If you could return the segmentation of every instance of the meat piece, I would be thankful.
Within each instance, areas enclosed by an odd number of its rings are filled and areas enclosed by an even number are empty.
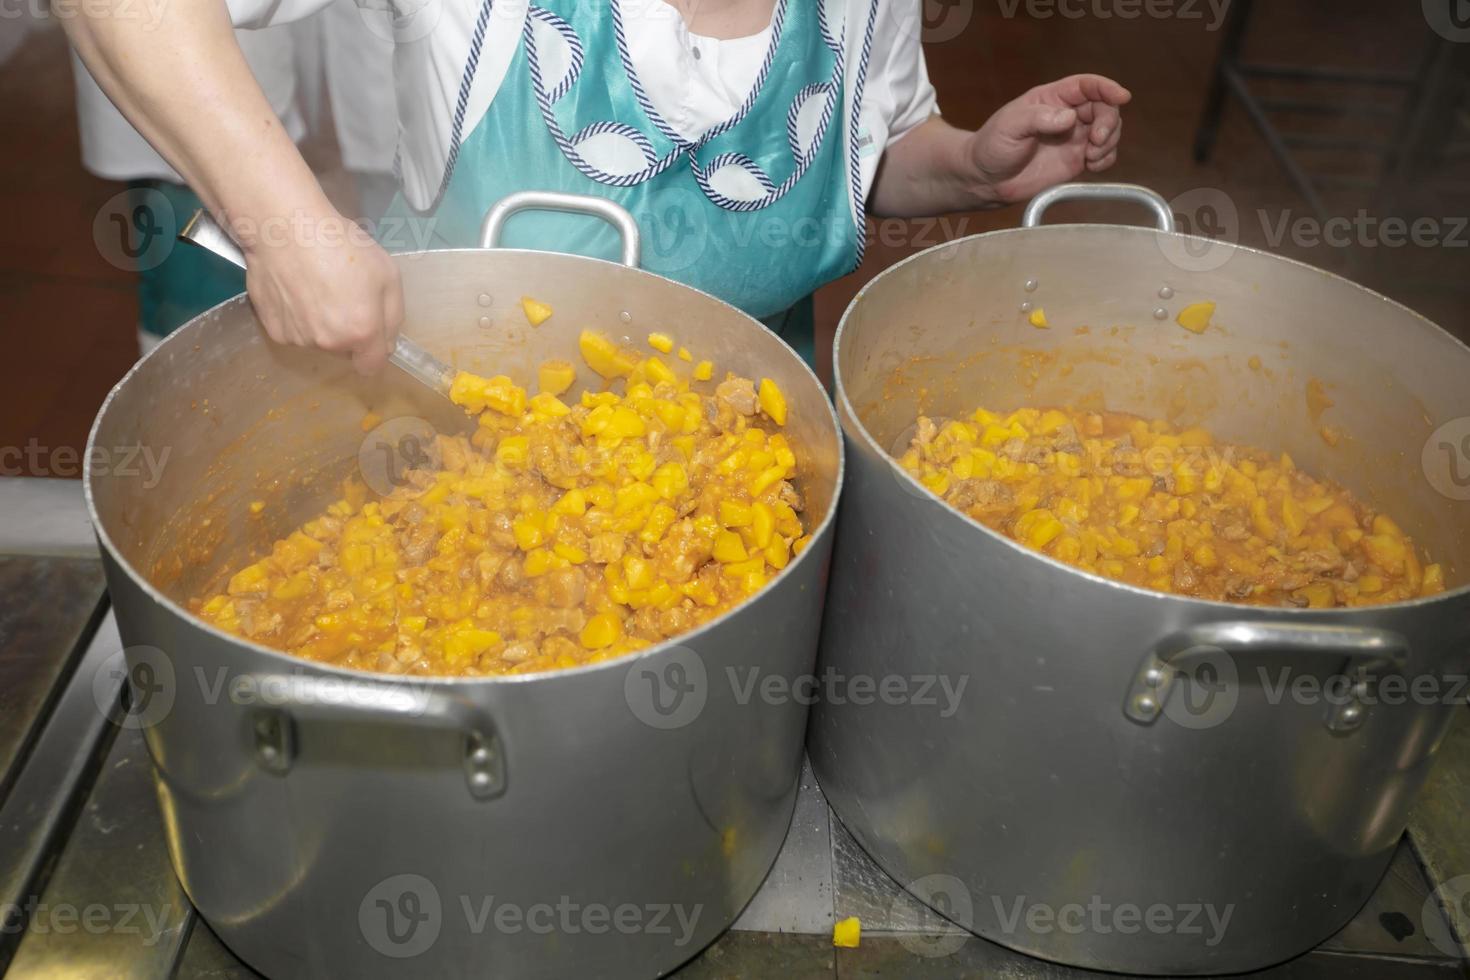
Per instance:
[[[547,599],[551,605],[564,609],[579,606],[585,596],[585,580],[582,572],[576,568],[563,568],[555,571],[548,575],[546,585]]]
[[[689,610],[680,605],[662,611],[659,624],[664,636],[675,636],[693,628],[694,622]]]
[[[957,482],[951,489],[946,499],[957,509],[968,510],[992,511],[1009,509],[1013,502],[1013,491],[1009,486],[995,480],[972,478]]]
[[[401,551],[407,565],[411,567],[421,565],[428,560],[433,551],[438,538],[438,528],[431,522],[413,523],[400,536]]]
[[[804,511],[804,498],[789,481],[783,481],[777,498],[797,512]]]
[[[686,583],[712,556],[712,543],[694,529],[693,521],[684,520],[673,526],[658,546],[658,555],[667,572],[667,577],[672,584]]]
[[[537,624],[542,635],[561,633],[579,634],[586,624],[587,616],[581,608],[555,608],[542,611]]]
[[[475,568],[477,576],[482,588],[488,591],[496,580],[506,559],[504,555],[489,551],[485,551],[475,558]]]
[[[1043,445],[1029,442],[1020,438],[1012,438],[1001,446],[998,454],[1017,462],[1042,464],[1051,454],[1051,450]]]
[[[516,589],[521,585],[524,579],[521,563],[515,560],[505,560],[500,568],[497,577],[501,586],[507,589]]]
[[[332,515],[325,515],[305,525],[303,529],[308,536],[320,541],[326,541],[336,536],[342,529],[344,522],[342,518]]]
[[[914,443],[921,447],[929,445],[937,437],[938,427],[933,420],[924,416],[920,416],[917,422],[914,438]]]
[[[632,632],[641,638],[651,640],[657,640],[663,638],[660,630],[661,620],[660,610],[653,606],[647,606],[636,611],[632,619]]]
[[[499,655],[500,659],[511,664],[519,664],[537,655],[536,645],[528,641],[521,641],[508,645]]]
[[[400,633],[398,637],[394,657],[398,664],[408,667],[422,658],[422,651],[417,641]]]
[[[626,535],[614,532],[604,532],[591,537],[589,541],[589,556],[593,562],[600,564],[607,564],[618,561],[623,557],[626,550]]]
[[[490,518],[490,528],[488,534],[490,540],[508,550],[516,548],[511,516],[504,512],[497,512]]]
[[[1084,447],[1076,432],[1075,428],[1071,423],[1067,423],[1055,434],[1055,450],[1079,456],[1083,455]]]
[[[559,635],[554,635],[546,638],[541,645],[542,652],[548,657],[556,659],[569,658],[576,660],[582,659],[584,653],[578,644],[565,636]]]
[[[1295,563],[1305,571],[1313,575],[1330,576],[1345,572],[1346,560],[1341,553],[1331,550],[1309,550],[1295,556]]]
[[[757,407],[757,395],[753,382],[746,378],[730,378],[717,385],[715,393],[716,399],[740,415],[750,416],[755,414]]]
[[[1244,540],[1250,536],[1250,531],[1243,522],[1233,521],[1220,527],[1218,534],[1222,539],[1230,541],[1240,541]]]
[[[1176,591],[1183,594],[1191,593],[1199,585],[1199,579],[1193,567],[1186,561],[1179,561],[1174,565],[1173,574],[1173,586]]]

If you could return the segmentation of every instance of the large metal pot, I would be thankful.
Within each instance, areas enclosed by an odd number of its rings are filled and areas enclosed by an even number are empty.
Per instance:
[[[585,326],[634,339],[661,328],[721,368],[776,380],[786,392],[813,542],[764,593],[691,634],[629,658],[569,671],[509,678],[408,680],[343,671],[264,648],[206,626],[183,608],[226,565],[239,563],[330,502],[334,484],[357,465],[367,409],[448,430],[469,424],[459,410],[396,372],[363,381],[342,358],[267,343],[242,295],[196,318],[138,364],[107,397],[91,433],[88,460],[105,460],[108,448],[140,445],[168,455],[156,486],[120,467],[90,466],[85,482],[137,700],[130,718],[145,727],[176,873],[207,922],[238,955],[269,977],[382,976],[651,977],[668,971],[722,933],[757,889],[782,843],[794,804],[807,716],[801,700],[742,698],[726,671],[796,678],[812,671],[842,464],[835,414],[817,378],[778,338],[749,317],[709,296],[638,269],[579,257],[505,249],[445,251],[398,256],[407,306],[405,332],[459,367],[529,379],[545,357],[576,358],[576,335]],[[556,316],[533,330],[518,307],[523,294],[552,302]],[[637,228],[625,211],[600,205],[621,224],[635,257]],[[257,520],[246,517],[254,499],[267,504]]]
[[[1330,936],[1362,906],[1385,870],[1452,709],[1470,649],[1470,502],[1430,467],[1447,463],[1440,442],[1470,435],[1470,350],[1412,311],[1335,276],[1263,252],[1176,235],[1168,205],[1140,187],[1064,188],[1033,203],[1024,228],[971,237],[926,251],[881,274],[857,296],[841,322],[834,364],[849,467],[819,661],[828,691],[864,682],[866,697],[828,698],[814,710],[809,751],[828,801],[867,851],[913,893],[980,935],[1029,954],[1086,967],[1155,975],[1239,972],[1289,958]],[[1208,426],[1224,440],[1288,451],[1303,469],[1334,479],[1394,514],[1449,567],[1452,590],[1431,599],[1367,609],[1327,611],[1244,607],[1164,595],[1105,581],[1032,552],[947,507],[894,464],[918,413],[1083,403]],[[1153,207],[1161,230],[1109,225],[1036,226],[1050,201],[1078,194],[1124,196]],[[1216,328],[1196,337],[1172,322],[1183,303],[1217,301]],[[1306,686],[1339,675],[1351,681],[1324,694],[1280,689],[1283,675]],[[910,679],[891,693],[929,691],[928,698],[872,695],[892,675]],[[1030,326],[1022,304],[1045,308],[1051,330]],[[1404,677],[1425,685],[1405,703],[1391,704]],[[1336,405],[1325,410],[1305,392],[1315,378]],[[1321,437],[1324,424],[1343,433],[1336,448]]]

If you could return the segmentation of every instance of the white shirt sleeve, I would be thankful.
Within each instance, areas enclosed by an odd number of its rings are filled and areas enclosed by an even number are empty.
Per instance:
[[[864,92],[864,115],[884,129],[883,147],[890,145],[938,112],[936,95],[929,78],[921,41],[923,23],[921,13],[922,0],[877,0],[878,9]]]

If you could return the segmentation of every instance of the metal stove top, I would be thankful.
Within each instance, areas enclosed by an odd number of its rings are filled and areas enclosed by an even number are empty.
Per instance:
[[[123,678],[113,657],[121,648],[77,484],[65,481],[0,480],[0,916],[0,973],[6,978],[256,977],[224,946],[192,908],[172,872],[146,750],[138,730],[113,723],[122,716]],[[704,978],[993,977],[1054,980],[1108,976],[1034,960],[958,930],[911,899],[866,856],[829,809],[808,767],[803,773],[793,826],[767,882],[731,930],[675,974],[683,980]],[[1439,904],[1457,907],[1456,922],[1470,921],[1470,713],[1462,712],[1387,875],[1358,917],[1318,949],[1259,975],[1275,978],[1360,978],[1376,980],[1470,977],[1467,958]],[[858,949],[833,949],[831,925],[847,915],[860,917],[864,934]]]

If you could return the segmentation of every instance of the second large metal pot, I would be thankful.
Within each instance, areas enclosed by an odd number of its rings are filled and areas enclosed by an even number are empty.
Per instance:
[[[138,364],[107,397],[90,437],[86,486],[136,699],[130,721],[145,728],[175,870],[199,912],[238,955],[271,978],[342,976],[650,977],[669,971],[724,931],[759,886],[784,839],[794,804],[807,714],[802,700],[749,698],[730,677],[796,679],[812,671],[842,459],[834,413],[815,375],[774,335],[729,305],[636,268],[571,256],[509,250],[462,250],[399,256],[407,307],[405,331],[438,355],[471,370],[529,379],[548,356],[576,360],[578,332],[585,327],[632,339],[660,329],[724,369],[774,379],[785,391],[812,543],[766,591],[692,633],[625,659],[552,674],[477,679],[387,678],[302,661],[208,627],[185,611],[186,600],[324,507],[342,477],[403,439],[469,425],[459,410],[398,373],[364,381],[339,357],[270,345],[242,296],[196,318]],[[156,481],[106,462],[137,446],[164,460]],[[519,309],[522,294],[553,303],[556,316],[532,330]],[[366,437],[358,425],[369,408],[387,420]],[[602,384],[583,366],[581,383]]]
[[[1388,864],[1457,697],[1470,648],[1470,489],[1456,482],[1459,440],[1470,436],[1470,350],[1415,313],[1331,274],[1263,253],[1174,234],[1167,204],[1139,189],[1111,189],[1153,207],[1163,230],[1107,225],[1031,227],[959,240],[910,258],[868,284],[843,317],[834,358],[849,467],[822,642],[824,689],[866,691],[817,705],[810,740],[813,765],[831,805],[869,853],[913,893],[980,935],[1031,954],[1080,966],[1155,975],[1239,972],[1283,960],[1328,938],[1366,902]],[[1085,404],[1205,425],[1224,440],[1289,452],[1303,469],[1337,481],[1393,514],[1450,569],[1451,590],[1434,598],[1375,608],[1317,611],[1236,606],[1153,593],[1100,579],[1030,551],[949,508],[895,465],[917,414],[958,415],[973,409]],[[1215,327],[1198,337],[1172,322],[1183,304],[1216,301]],[[1025,311],[1044,307],[1051,329],[1033,328]]]

